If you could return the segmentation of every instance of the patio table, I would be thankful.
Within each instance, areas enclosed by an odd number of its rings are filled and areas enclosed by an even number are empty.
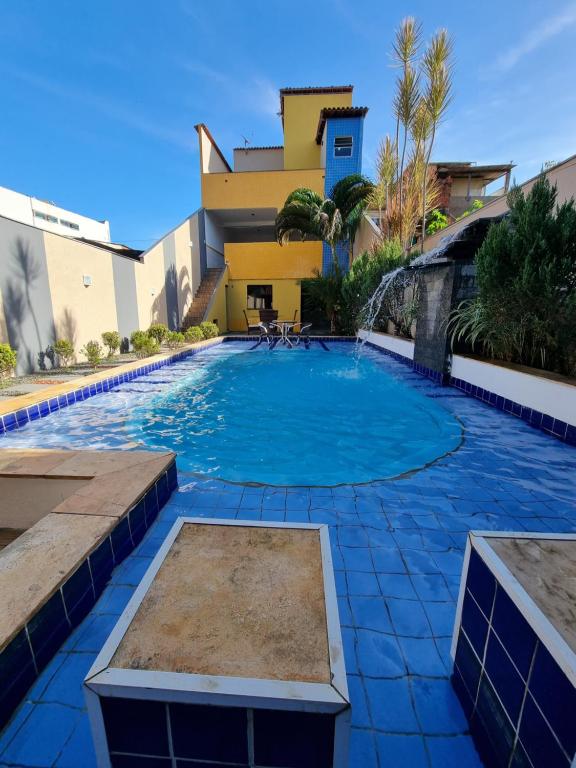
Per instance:
[[[293,346],[292,342],[288,335],[290,331],[294,326],[298,324],[297,322],[292,320],[293,321],[274,321],[268,324],[276,328],[280,331],[281,336],[280,343],[287,344],[291,347]]]

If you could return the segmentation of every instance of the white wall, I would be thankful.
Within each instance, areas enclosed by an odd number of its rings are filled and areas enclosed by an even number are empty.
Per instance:
[[[64,209],[45,201],[6,188],[0,187],[0,215],[18,222],[25,223],[50,232],[71,237],[82,237],[103,242],[110,242],[110,230],[108,221],[101,222]],[[58,221],[47,220],[33,214],[34,212],[46,215]],[[78,230],[62,224],[62,220],[77,225]]]
[[[510,368],[457,355],[454,355],[452,361],[451,376],[480,387],[504,398],[572,425],[576,425],[576,386],[549,379],[544,376],[534,375]]]
[[[361,338],[366,340],[378,347],[385,349],[400,355],[410,360],[414,359],[414,342],[407,339],[378,332],[368,332],[361,329],[358,334]]]
[[[257,171],[283,170],[284,166],[284,155],[283,148],[248,148],[246,149],[238,148],[234,150],[234,172]]]
[[[219,267],[224,265],[224,233],[223,228],[214,221],[209,211],[205,209],[204,213],[205,233],[206,254],[207,260],[207,267]]]

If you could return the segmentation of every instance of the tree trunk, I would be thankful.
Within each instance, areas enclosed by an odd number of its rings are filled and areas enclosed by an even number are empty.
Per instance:
[[[421,246],[420,253],[424,254],[424,245],[426,234],[426,207],[427,185],[428,181],[427,174],[432,150],[435,138],[436,122],[433,121],[432,126],[430,142],[425,158],[422,193],[422,217]]]

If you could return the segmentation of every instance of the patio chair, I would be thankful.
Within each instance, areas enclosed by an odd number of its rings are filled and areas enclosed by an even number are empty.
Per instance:
[[[259,312],[260,324],[266,328],[268,333],[279,333],[278,328],[272,325],[278,318],[278,310],[270,309],[260,309]]]
[[[250,334],[256,332],[260,334],[262,332],[261,321],[250,321],[247,314],[246,310],[243,310],[245,320],[247,329],[247,333]]]
[[[298,345],[302,339],[306,346],[308,346],[310,342],[309,334],[309,330],[312,326],[312,323],[304,323],[301,321],[296,323],[291,330],[289,336],[291,336],[294,344]]]

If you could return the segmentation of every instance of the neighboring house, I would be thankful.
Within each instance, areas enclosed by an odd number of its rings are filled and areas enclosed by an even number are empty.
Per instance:
[[[513,164],[476,165],[472,162],[432,162],[430,167],[436,174],[440,187],[440,200],[437,207],[448,216],[450,221],[454,221],[472,206],[475,200],[479,200],[484,204],[494,201],[508,192]],[[502,185],[487,194],[487,188],[499,179],[503,179]]]
[[[280,108],[284,137],[284,146],[246,147],[235,148],[232,168],[206,126],[202,123],[196,126],[199,138],[202,197],[202,208],[199,213],[202,274],[209,269],[224,269],[220,290],[227,296],[220,303],[218,320],[223,326],[222,307],[226,306],[228,330],[246,330],[245,312],[251,322],[258,319],[258,308],[271,307],[278,310],[280,319],[288,319],[301,312],[301,280],[312,277],[315,269],[328,268],[332,261],[328,245],[315,241],[293,241],[283,246],[276,244],[274,230],[275,217],[291,192],[298,187],[307,187],[326,196],[337,181],[350,174],[361,172],[363,123],[368,108],[352,106],[353,86],[280,89]],[[338,254],[344,269],[348,268],[348,250],[342,246]]]
[[[31,225],[47,231],[71,237],[78,237],[101,242],[110,242],[110,229],[108,220],[100,221],[60,208],[53,203],[23,194],[0,186],[0,216],[19,222]]]
[[[490,197],[483,207],[456,221],[433,235],[426,237],[424,250],[428,251],[439,245],[443,238],[455,236],[459,231],[472,222],[487,217],[495,217],[508,211],[507,196],[503,193]],[[556,164],[545,167],[544,172],[551,183],[557,185],[557,203],[559,204],[576,196],[576,154]],[[529,192],[539,175],[526,181],[519,185],[525,194]],[[491,168],[495,167],[502,168],[506,166],[487,166]]]

